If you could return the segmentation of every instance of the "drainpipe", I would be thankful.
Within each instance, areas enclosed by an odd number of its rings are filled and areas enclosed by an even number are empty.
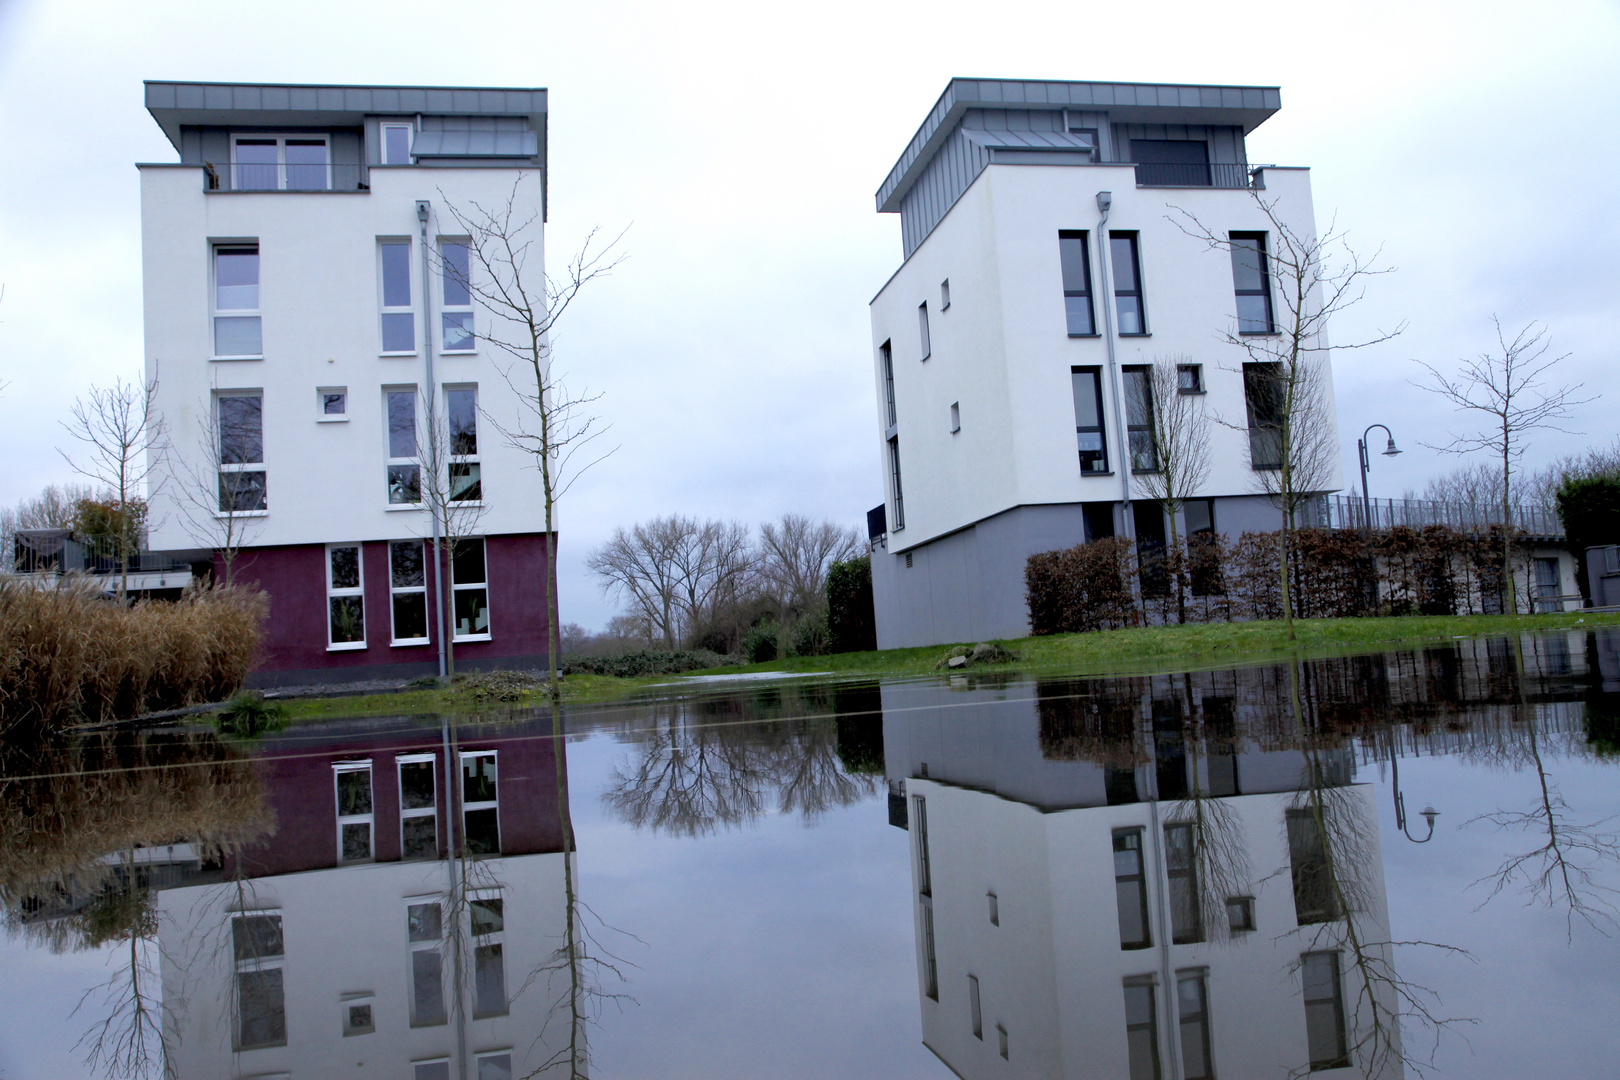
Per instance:
[[[1116,353],[1116,337],[1114,325],[1114,304],[1106,227],[1111,206],[1111,192],[1101,191],[1095,196],[1100,215],[1097,228],[1101,288],[1108,362],[1108,380],[1114,409],[1119,472],[1121,477],[1123,532],[1128,539],[1135,540],[1134,519],[1131,510],[1130,458],[1127,425],[1120,386],[1121,382]]]
[[[431,268],[428,244],[428,224],[430,213],[430,201],[418,200],[415,206],[420,228],[422,273],[423,321],[423,344],[425,361],[426,395],[426,418],[430,440],[438,438],[436,423],[436,397],[431,310]],[[433,588],[435,615],[435,639],[437,643],[438,675],[441,680],[447,675],[444,611],[442,581],[445,568],[442,556],[440,523],[437,505],[430,499],[429,509],[432,522],[432,543],[435,556],[434,563]],[[433,465],[436,470],[440,464],[435,453]],[[440,479],[436,474],[431,480],[436,485]]]
[[[1168,1045],[1168,1074],[1171,1080],[1182,1080],[1182,1050],[1180,1042],[1179,1000],[1172,965],[1171,948],[1172,924],[1168,907],[1168,867],[1163,828],[1159,811],[1159,795],[1156,776],[1153,797],[1150,806],[1153,857],[1155,868],[1154,881],[1158,902],[1155,906],[1159,917],[1159,942],[1160,972],[1164,987],[1165,1039]]]

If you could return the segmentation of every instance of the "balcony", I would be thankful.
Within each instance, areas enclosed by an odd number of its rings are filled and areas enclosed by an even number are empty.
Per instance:
[[[126,568],[118,555],[115,541],[105,537],[85,537],[64,529],[16,530],[13,541],[11,572],[41,580],[55,580],[65,577],[93,579],[104,592],[113,592],[124,578]],[[182,588],[193,577],[191,564],[139,551],[128,554],[127,574],[130,592]]]
[[[239,163],[204,163],[204,190],[213,192],[296,193],[339,192],[369,192],[369,166],[356,164],[300,163]]]
[[[1140,187],[1194,187],[1232,189],[1246,189],[1252,185],[1250,170],[1246,165],[1217,163],[1158,162],[1154,163],[1139,163],[1135,165],[1136,184]]]

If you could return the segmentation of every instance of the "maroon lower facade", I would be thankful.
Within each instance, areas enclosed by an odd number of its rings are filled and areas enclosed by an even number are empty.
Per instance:
[[[299,545],[246,548],[238,555],[233,576],[236,583],[259,588],[268,598],[269,610],[257,663],[247,685],[262,687],[433,675],[439,671],[439,635],[433,625],[434,593],[439,576],[429,553],[414,589],[396,589],[400,579],[391,563],[390,541],[366,541],[343,545]],[[547,534],[492,535],[481,539],[482,589],[464,586],[466,572],[458,571],[443,598],[447,620],[470,639],[452,641],[456,670],[539,669],[547,665],[551,602],[547,582]],[[334,547],[359,549],[352,589],[336,588],[343,580],[332,564]],[[425,608],[425,635],[399,641],[401,617]],[[458,599],[471,616],[458,624]],[[216,556],[216,576],[224,570]],[[340,630],[339,614],[348,619]]]

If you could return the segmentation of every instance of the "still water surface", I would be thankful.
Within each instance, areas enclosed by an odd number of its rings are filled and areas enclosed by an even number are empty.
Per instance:
[[[11,1080],[89,1076],[474,1078],[555,1077],[1083,1077],[1093,1080],[1320,1077],[1612,1078],[1620,1074],[1620,895],[1620,633],[1455,642],[1446,648],[1181,673],[1084,678],[971,677],[667,688],[626,704],[449,717],[378,717],[308,725],[244,742],[201,730],[98,734],[5,759],[0,956],[9,1007],[0,1015],[0,1075]]]

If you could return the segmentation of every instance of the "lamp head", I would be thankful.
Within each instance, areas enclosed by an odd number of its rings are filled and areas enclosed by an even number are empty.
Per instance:
[[[1395,456],[1403,452],[1398,449],[1392,437],[1390,437],[1387,442],[1386,449],[1381,453],[1385,456]]]
[[[1424,808],[1420,813],[1423,818],[1427,821],[1431,831],[1433,830],[1435,819],[1441,814],[1430,805]]]

